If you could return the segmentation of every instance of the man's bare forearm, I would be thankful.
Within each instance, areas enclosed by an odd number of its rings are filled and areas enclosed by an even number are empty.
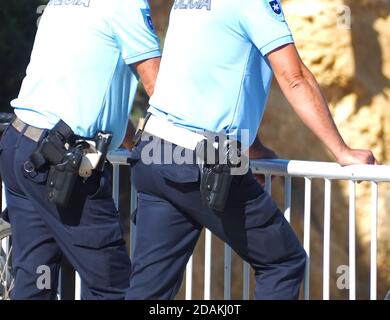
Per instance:
[[[304,123],[327,147],[332,153],[336,159],[348,148],[340,134],[335,124],[325,99],[322,94],[317,82],[309,70],[303,66],[302,69],[302,77],[282,89],[284,93],[294,110]]]
[[[149,97],[153,94],[158,72],[159,71],[160,63],[160,57],[156,57],[158,58],[154,58],[143,61],[136,64],[135,63],[135,68],[142,81],[143,84],[146,92]]]
[[[370,150],[351,149],[346,145],[337,128],[334,122],[326,100],[323,95],[317,82],[312,74],[303,63],[294,45],[290,44],[277,49],[269,54],[268,58],[271,64],[276,78],[284,94],[297,114],[306,125],[327,147],[341,165],[358,164],[376,164],[377,162],[374,156]]]
[[[295,48],[292,44],[282,49],[284,51],[282,55],[270,54],[269,58],[272,64],[276,78],[285,96],[297,114],[308,127],[328,148],[336,158],[348,148],[341,136],[334,122],[326,101],[317,82],[312,74],[301,61]]]
[[[158,57],[135,63],[134,67],[142,81],[146,92],[149,97],[153,94],[157,76],[159,70],[160,62],[160,57]],[[130,150],[133,148],[133,139],[136,130],[133,123],[129,118],[126,134],[123,143],[122,141],[122,146]]]

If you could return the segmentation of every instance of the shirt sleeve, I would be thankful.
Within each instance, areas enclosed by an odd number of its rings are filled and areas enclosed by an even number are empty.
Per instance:
[[[263,56],[284,45],[294,42],[291,32],[285,19],[280,0],[249,0],[245,2],[240,21],[245,34],[254,45],[259,49]]]
[[[154,28],[150,12],[150,8],[146,0],[117,0],[111,22],[111,27],[118,45],[121,51],[122,57],[127,64],[131,64],[151,58],[160,56],[160,44]]]

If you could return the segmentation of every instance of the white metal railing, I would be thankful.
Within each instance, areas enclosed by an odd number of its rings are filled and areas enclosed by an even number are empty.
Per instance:
[[[1,248],[4,252],[8,252],[9,248],[9,239],[3,239],[0,244]],[[1,209],[2,211],[6,209],[6,205],[4,199],[5,199],[5,195],[4,186],[2,188],[2,199],[3,199],[2,203],[2,207]]]
[[[324,182],[324,232],[323,255],[323,300],[330,299],[330,253],[332,185],[333,180],[349,180],[349,299],[356,300],[356,186],[359,181],[371,181],[371,207],[371,229],[370,298],[373,300],[377,299],[377,247],[378,225],[378,183],[390,182],[390,166],[378,166],[356,165],[342,167],[336,163],[324,162],[297,161],[281,160],[263,160],[261,161],[252,161],[251,166],[253,172],[264,174],[266,178],[265,190],[271,194],[272,181],[271,176],[281,176],[285,178],[284,189],[284,214],[289,223],[291,218],[292,192],[292,178],[303,178],[305,182],[303,244],[308,256],[304,281],[303,291],[304,299],[310,299],[310,244],[312,180],[321,178]],[[204,300],[213,299],[211,295],[212,281],[212,260],[213,238],[210,232],[206,229],[205,239]],[[128,165],[129,151],[119,150],[111,153],[108,158],[113,166],[113,199],[118,207],[119,201],[119,169],[121,165]],[[231,299],[232,277],[232,251],[229,246],[225,244],[224,251],[224,299]],[[185,298],[190,300],[194,289],[193,284],[193,258],[191,257],[187,265],[185,281]],[[250,299],[250,266],[243,261],[243,299]],[[132,255],[134,248],[134,237],[136,230],[135,226],[131,223],[130,242],[130,254]],[[132,187],[131,194],[131,213],[137,208],[136,191]],[[76,277],[76,298],[80,297],[80,279]]]
[[[377,299],[377,248],[378,226],[378,183],[383,182],[390,182],[390,166],[380,166],[354,165],[343,167],[335,163],[279,160],[272,161],[257,161],[253,162],[253,171],[259,173],[263,173],[267,175],[274,175],[285,176],[287,181],[291,177],[304,177],[305,183],[304,238],[304,246],[309,258],[310,256],[311,182],[313,178],[318,178],[323,179],[325,183],[324,206],[324,234],[323,269],[323,299],[327,301],[330,297],[330,243],[331,227],[330,223],[331,219],[331,189],[333,180],[349,180],[349,186],[349,292],[349,298],[352,300],[356,299],[356,184],[361,181],[370,181],[372,193],[371,200],[371,226],[370,297],[373,301]],[[310,279],[310,259],[308,259],[304,283],[304,295],[305,299],[309,299],[310,295],[309,289]],[[285,194],[291,195],[291,183],[286,182]],[[286,208],[289,213],[290,207]]]
[[[286,218],[290,223],[291,215],[292,193],[292,178],[303,178],[305,182],[304,213],[304,227],[303,244],[308,256],[303,288],[304,299],[310,299],[310,237],[312,204],[311,203],[313,179],[322,179],[324,183],[324,232],[323,255],[323,300],[330,299],[330,253],[332,185],[333,180],[349,180],[349,269],[349,298],[353,301],[356,297],[356,184],[361,181],[368,181],[372,183],[371,238],[370,289],[370,296],[373,300],[377,298],[377,261],[378,207],[378,182],[390,182],[390,166],[379,166],[357,165],[342,167],[336,163],[324,162],[277,160],[263,160],[261,161],[252,161],[251,168],[254,173],[264,174],[266,178],[265,190],[271,194],[272,176],[281,176],[285,178],[284,189],[284,213]],[[210,232],[206,229],[205,238],[205,262],[204,285],[204,300],[211,299],[212,276],[211,278],[212,263],[211,259],[213,239]],[[224,252],[224,299],[231,299],[232,251],[225,243]],[[111,153],[109,159],[114,167],[114,172],[119,172],[119,166],[127,164],[128,152],[122,150]],[[185,282],[186,282],[185,299],[191,299],[193,290],[192,276],[193,272],[193,261],[192,256],[187,266]],[[250,265],[243,261],[243,299],[250,299]],[[114,190],[119,191],[119,176],[117,173],[114,177]],[[114,200],[119,196],[114,192]],[[136,204],[132,201],[133,210]],[[136,191],[132,190],[133,198]]]

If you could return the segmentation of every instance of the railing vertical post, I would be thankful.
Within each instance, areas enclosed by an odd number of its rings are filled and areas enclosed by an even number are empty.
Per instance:
[[[12,250],[11,245],[12,240],[8,237],[0,241],[0,251],[2,251],[5,253],[4,258],[4,266],[5,270],[0,269],[0,273],[3,272],[5,273],[1,274],[1,279],[9,279],[10,277],[10,272],[7,267],[7,266],[11,264],[11,252]],[[4,184],[1,181],[1,197],[2,195],[1,201],[2,211],[6,209],[6,205],[5,188]]]
[[[228,246],[230,245],[225,244],[224,247],[224,300],[231,300],[231,273],[232,253],[232,249]]]
[[[212,267],[211,263],[212,251],[212,235],[210,231],[206,229],[205,236],[205,265],[204,286],[204,300],[210,300],[211,298],[211,279]]]
[[[113,191],[112,191],[114,203],[118,211],[119,209],[119,191],[120,183],[119,179],[120,175],[120,165],[118,164],[113,164],[113,182],[112,180],[113,186]]]
[[[2,211],[6,209],[6,205],[5,188],[3,182],[2,185],[2,197],[1,201],[2,205]],[[8,239],[3,239],[0,244],[2,248],[5,252],[8,252],[9,248],[9,246]]]
[[[130,221],[130,255],[131,259],[133,258],[134,254],[135,243],[136,235],[136,227],[131,218]],[[131,186],[131,205],[130,209],[131,211],[131,215],[134,214],[137,209],[137,204],[138,206],[137,199],[137,192],[134,186]]]
[[[78,272],[76,272],[75,285],[75,300],[81,300],[81,280],[80,276]]]
[[[264,189],[271,197],[272,193],[272,176],[268,175],[265,175],[265,187]]]
[[[193,256],[191,256],[187,264],[186,271],[186,278],[185,295],[185,299],[188,300],[192,300],[192,285],[193,267]]]
[[[330,300],[330,244],[331,222],[331,180],[325,178],[325,185],[324,208],[324,241],[323,272],[323,300]]]
[[[312,182],[310,178],[305,177],[305,197],[304,220],[304,248],[306,252],[307,256],[305,272],[304,283],[304,299],[309,301],[310,297],[310,237],[311,215],[311,188]]]
[[[246,262],[244,260],[243,267],[243,300],[249,300],[250,292],[250,265]]]
[[[349,181],[349,300],[356,300],[356,182],[352,181]]]
[[[371,263],[370,292],[370,296],[371,300],[377,300],[377,248],[378,226],[378,183],[372,182],[372,202],[371,225]]]
[[[292,184],[292,180],[291,176],[286,176],[285,179],[284,198],[284,215],[286,219],[290,224],[291,221],[291,196]]]
[[[1,184],[2,188],[1,189],[2,198],[1,201],[2,207],[2,211],[5,210],[7,205],[6,204],[5,188],[4,184],[2,182]]]

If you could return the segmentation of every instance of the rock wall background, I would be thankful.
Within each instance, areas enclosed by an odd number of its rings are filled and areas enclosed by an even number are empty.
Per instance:
[[[329,102],[337,124],[347,143],[353,148],[371,148],[382,163],[390,163],[390,0],[283,0],[284,11],[295,38],[296,44],[303,59],[320,83]],[[281,158],[326,161],[334,161],[326,149],[302,124],[288,105],[276,83],[272,88],[267,111],[259,134],[266,143],[277,151]],[[348,183],[334,182],[332,189],[331,286],[331,298],[342,299],[348,296],[348,290],[339,290],[336,285],[338,277],[337,268],[341,265],[348,265]],[[357,289],[359,299],[369,299],[370,195],[370,184],[362,183],[358,187],[357,241],[358,276]],[[312,259],[311,272],[312,280],[311,291],[313,299],[320,299],[322,295],[323,181],[314,181],[312,200]],[[390,285],[390,265],[388,257],[390,253],[390,186],[383,184],[380,187],[379,248],[378,261],[379,293],[378,298],[383,298]],[[292,222],[301,238],[303,211],[304,183],[298,179],[293,182],[295,192],[293,196]],[[217,282],[213,288],[213,297],[223,297],[223,245],[217,240],[217,248],[213,255],[213,276]],[[155,23],[162,38],[167,24],[167,16],[172,1],[162,0],[151,1]],[[241,263],[234,257],[233,276],[233,297],[238,298],[242,296]],[[203,257],[201,253],[202,243],[201,241],[195,258],[195,284],[203,285]],[[273,194],[282,207],[282,181],[276,180]],[[195,292],[195,298],[202,298],[202,290]]]

